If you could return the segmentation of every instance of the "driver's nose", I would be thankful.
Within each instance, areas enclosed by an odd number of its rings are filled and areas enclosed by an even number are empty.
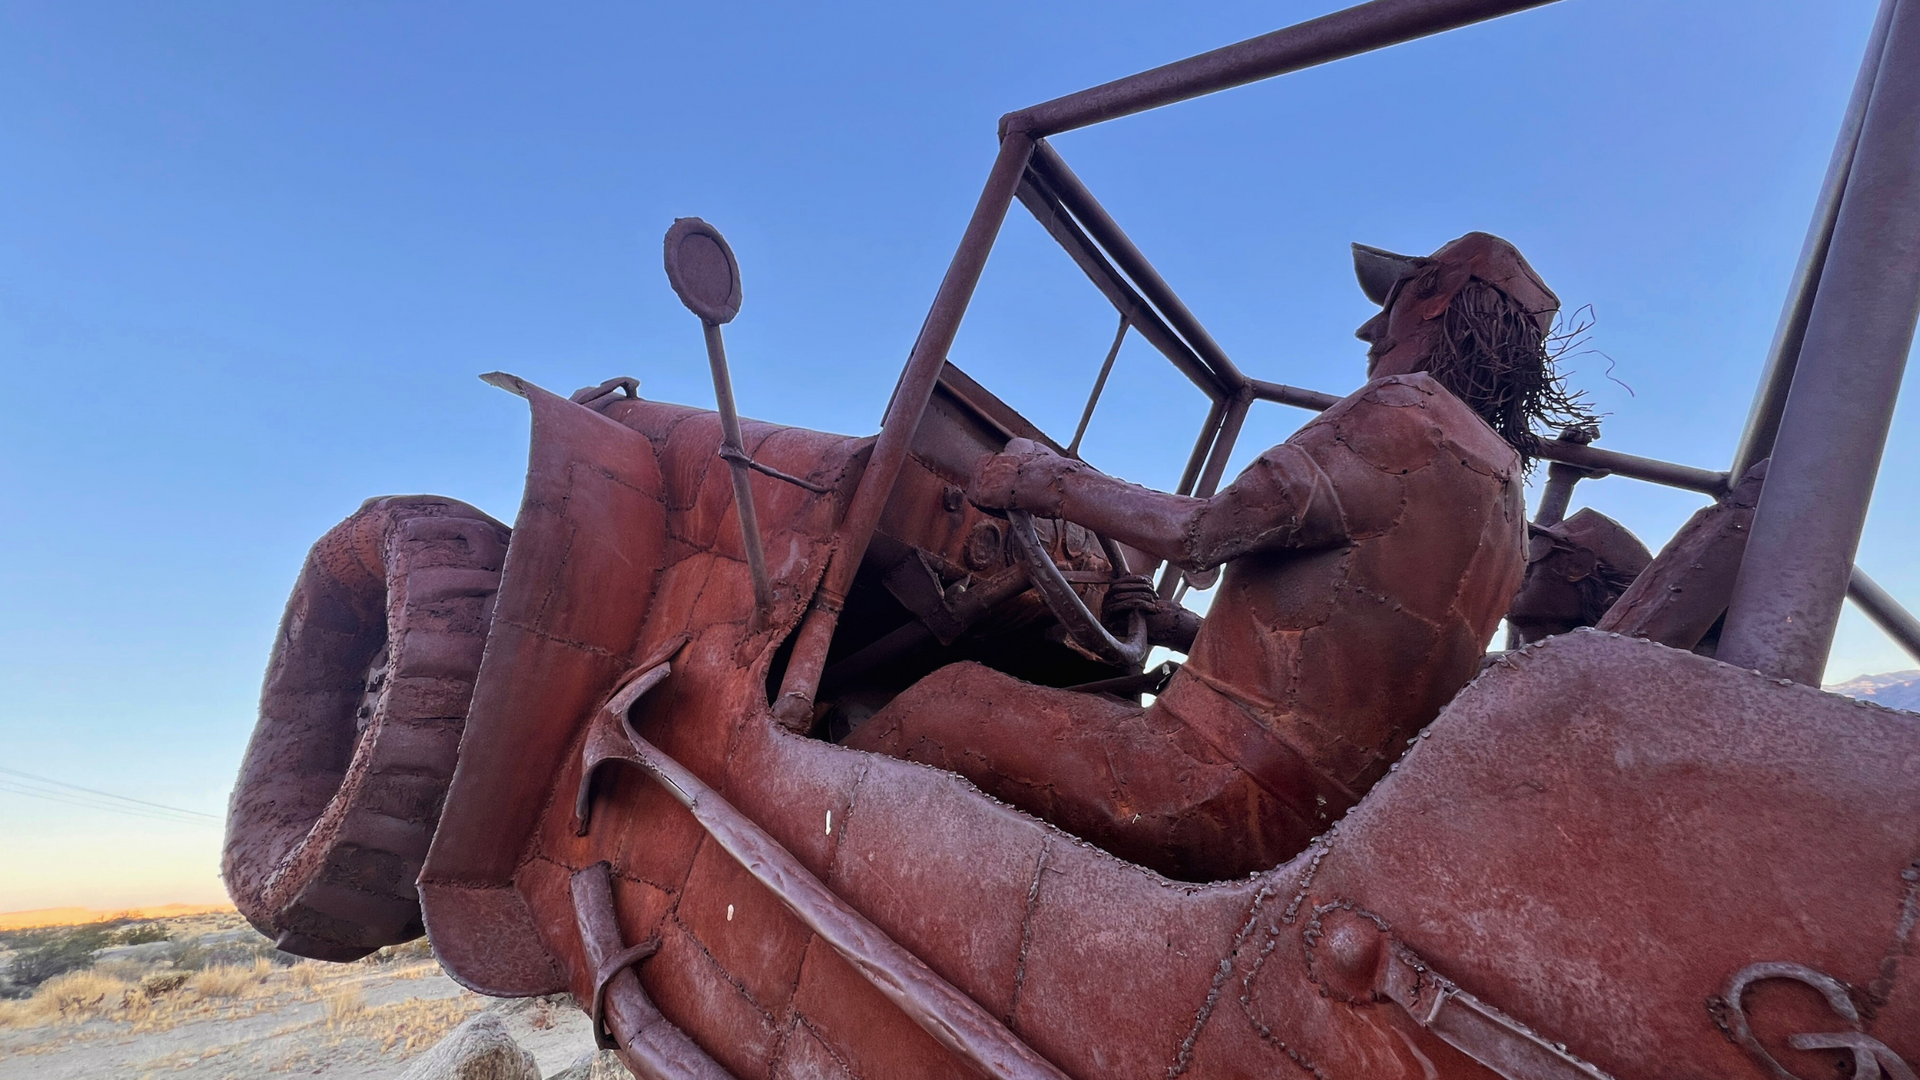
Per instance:
[[[1381,312],[1359,326],[1355,332],[1355,337],[1364,342],[1371,344],[1379,340],[1384,333],[1387,319],[1387,311],[1383,308]]]

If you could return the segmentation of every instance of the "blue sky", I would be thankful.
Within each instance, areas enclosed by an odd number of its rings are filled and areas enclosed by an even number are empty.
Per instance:
[[[658,239],[674,217],[697,213],[725,230],[745,269],[745,306],[727,335],[742,410],[776,422],[871,432],[985,176],[1000,113],[1325,12],[1323,3],[858,5],[126,4],[8,1],[0,12],[0,360],[9,389],[0,434],[0,759],[8,768],[218,815],[248,732],[275,620],[307,545],[369,495],[426,491],[464,498],[510,522],[525,468],[525,407],[474,376],[504,368],[562,392],[627,373],[653,398],[709,403],[700,335],[661,274]],[[1598,321],[1575,378],[1608,414],[1602,446],[1724,469],[1745,414],[1874,10],[1867,0],[1806,4],[1569,0],[1545,9],[1065,136],[1055,143],[1246,371],[1339,393],[1358,384],[1364,348],[1350,334],[1370,313],[1346,262],[1350,240],[1422,253],[1471,228],[1512,238],[1571,307],[1591,303]],[[953,358],[1048,429],[1068,433],[1112,331],[1112,313],[1031,220],[1015,209]],[[217,827],[116,816],[0,792],[0,909],[216,899]],[[1198,395],[1135,337],[1085,445],[1088,458],[1129,479],[1170,486],[1203,412]],[[1920,606],[1920,571],[1898,539],[1920,513],[1883,483],[1859,561],[1909,606]],[[1578,492],[1658,547],[1701,499],[1613,478]],[[1848,614],[1828,677],[1915,666],[1859,617]],[[1920,469],[1920,407],[1908,395],[1887,454],[1888,477]],[[1264,405],[1241,440],[1241,460],[1285,436],[1304,414]]]

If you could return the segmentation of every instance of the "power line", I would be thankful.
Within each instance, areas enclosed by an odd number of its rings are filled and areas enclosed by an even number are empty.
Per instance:
[[[71,805],[157,820],[183,821],[196,824],[217,823],[224,820],[217,815],[175,807],[72,784],[0,766],[0,790]],[[55,790],[38,789],[22,784],[21,780],[49,787]]]
[[[188,812],[150,810],[140,806],[116,803],[63,792],[36,789],[21,785],[16,781],[0,777],[0,792],[17,794],[72,806],[121,814],[127,816],[203,826],[217,824],[217,819]]]
[[[205,827],[215,823],[204,818],[176,815],[105,802],[66,797],[62,794],[14,786],[12,781],[0,777],[0,793],[21,795],[70,806],[119,814],[132,817]]]

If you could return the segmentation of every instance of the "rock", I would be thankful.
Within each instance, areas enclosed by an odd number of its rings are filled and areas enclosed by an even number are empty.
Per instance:
[[[419,1058],[399,1080],[542,1080],[534,1055],[515,1042],[496,1014],[483,1012],[467,1020]]]
[[[172,960],[181,952],[182,944],[172,941],[154,941],[137,944],[109,947],[97,950],[93,954],[94,962],[121,961],[141,963],[155,963]]]
[[[632,1075],[615,1052],[608,1050],[598,1050],[583,1055],[563,1070],[547,1080],[633,1080]]]
[[[177,990],[187,982],[189,974],[183,971],[162,971],[148,974],[139,981],[137,988],[139,993],[149,998],[154,998]]]

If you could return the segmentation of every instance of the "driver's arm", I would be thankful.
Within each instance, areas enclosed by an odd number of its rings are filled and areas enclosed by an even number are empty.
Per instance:
[[[1328,477],[1304,450],[1286,443],[1263,452],[1233,483],[1208,500],[1170,494],[1118,480],[1028,440],[1015,439],[1004,452],[985,459],[977,470],[969,495],[976,504],[991,509],[1023,509],[1043,516],[1064,518],[1195,573],[1247,554],[1283,549],[1315,549],[1341,543],[1348,537],[1339,500]]]

